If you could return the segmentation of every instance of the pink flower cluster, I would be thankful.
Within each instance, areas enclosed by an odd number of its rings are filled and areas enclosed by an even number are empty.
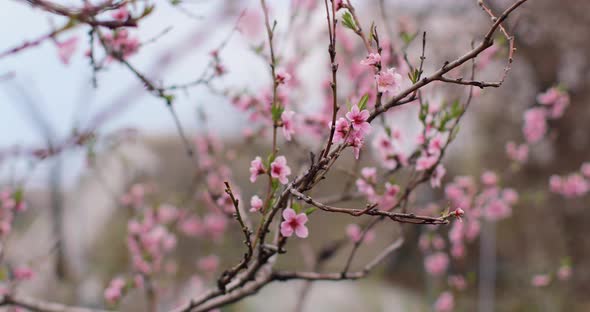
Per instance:
[[[162,212],[152,209],[148,210],[142,215],[137,218],[131,219],[128,223],[128,234],[127,243],[131,256],[134,270],[143,274],[149,275],[161,270],[161,267],[164,256],[176,247],[177,240],[175,235],[171,232],[169,228],[179,215],[176,208],[169,206],[165,206]]]
[[[282,184],[288,184],[288,179],[287,177],[291,174],[291,170],[287,163],[285,156],[278,156],[270,165],[270,174],[273,179],[277,179]],[[267,172],[262,161],[260,157],[256,157],[251,163],[249,171],[250,171],[250,181],[255,182],[258,176]]]
[[[392,170],[400,166],[408,166],[408,161],[407,157],[401,150],[400,145],[403,140],[402,133],[398,129],[394,128],[390,130],[390,136],[385,132],[381,132],[374,137],[373,146],[377,153],[379,161],[384,168]]]
[[[436,312],[452,312],[454,309],[454,298],[453,294],[449,291],[444,291],[446,292],[441,293],[437,299],[434,305],[434,308]]]
[[[537,100],[540,106],[531,108],[524,113],[524,118],[523,133],[525,138],[528,143],[535,143],[540,141],[545,135],[547,131],[547,120],[552,119],[557,119],[563,116],[565,109],[569,104],[569,95],[564,91],[557,87],[553,87],[545,92],[537,96]]]
[[[450,200],[452,205],[458,207],[466,212],[469,217],[465,222],[455,222],[449,232],[449,240],[451,244],[451,255],[456,258],[461,258],[465,256],[465,241],[472,241],[480,234],[480,219],[484,218],[491,221],[498,221],[506,218],[510,216],[512,212],[512,207],[518,200],[518,193],[514,190],[510,188],[501,188],[499,185],[499,179],[495,173],[490,171],[485,171],[481,177],[481,188],[478,188],[473,178],[469,177],[456,177],[453,182],[448,184],[445,188],[445,196]]]
[[[108,302],[112,304],[115,303],[121,299],[123,295],[127,283],[123,278],[119,277],[112,279],[108,286],[105,290],[104,292],[104,296],[107,301]]]
[[[424,266],[428,274],[432,275],[437,277],[443,275],[446,271],[449,265],[449,259],[448,255],[444,252],[436,252],[425,257],[424,262]]]
[[[140,44],[139,39],[130,36],[128,30],[124,29],[114,30],[113,33],[108,33],[104,35],[104,40],[106,45],[114,52],[120,54],[124,59],[134,54],[139,50]]]
[[[528,157],[529,150],[528,145],[524,144],[518,145],[514,142],[511,141],[507,143],[505,147],[506,153],[509,159],[518,163],[523,163],[527,161]]]
[[[586,195],[590,189],[590,162],[585,162],[581,167],[579,173],[572,173],[566,176],[562,176],[554,175],[550,177],[549,182],[549,187],[550,191],[561,195],[565,197],[570,198],[580,197]]]
[[[354,105],[349,112],[346,113],[346,118],[340,118],[335,122],[334,142],[339,143],[346,142],[353,147],[355,158],[358,159],[360,150],[364,144],[365,136],[371,132],[372,128],[368,121],[367,121],[370,115],[369,111],[365,109],[360,110],[358,106]]]
[[[375,190],[378,186],[377,175],[377,170],[373,167],[366,167],[361,169],[361,177],[356,180],[356,185],[359,192],[366,196],[368,201],[372,203],[377,203],[385,209],[393,207],[397,202],[397,196],[401,188],[397,185],[389,183],[391,182],[387,182],[383,185],[384,191],[380,194]]]
[[[0,191],[0,238],[2,238],[9,234],[12,230],[12,225],[14,221],[15,214],[26,210],[26,205],[23,200],[21,191],[15,191],[8,187]]]

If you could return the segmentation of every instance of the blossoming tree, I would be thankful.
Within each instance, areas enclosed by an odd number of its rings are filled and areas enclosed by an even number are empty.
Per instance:
[[[147,45],[133,33],[147,19],[159,13],[155,1],[111,0],[95,2],[86,0],[82,6],[67,6],[46,0],[22,1],[50,16],[57,16],[66,21],[45,35],[0,53],[0,60],[53,40],[60,60],[66,65],[77,50],[83,50],[93,72],[92,83],[100,89],[100,72],[116,65],[126,68],[155,97],[160,99],[173,117],[181,141],[193,165],[195,180],[187,195],[164,204],[157,189],[148,183],[133,184],[118,200],[129,212],[125,239],[131,265],[112,278],[104,290],[105,308],[114,309],[133,291],[144,292],[148,311],[213,311],[257,293],[262,288],[275,281],[304,280],[308,282],[352,280],[363,278],[405,243],[401,233],[358,269],[352,266],[360,247],[377,240],[376,225],[386,223],[430,226],[420,238],[418,247],[424,254],[424,268],[430,275],[449,280],[433,304],[437,311],[452,311],[456,294],[470,283],[464,273],[448,274],[451,263],[465,258],[468,244],[479,237],[483,220],[495,222],[509,217],[519,198],[518,191],[500,183],[499,172],[485,171],[478,182],[474,177],[456,176],[443,183],[447,171],[442,160],[459,133],[461,122],[482,89],[501,87],[510,70],[517,47],[506,20],[528,0],[517,0],[498,13],[479,0],[478,4],[491,21],[486,32],[477,37],[463,55],[436,66],[437,70],[426,72],[428,42],[426,32],[393,31],[388,25],[380,29],[373,20],[364,20],[350,0],[291,1],[292,20],[277,20],[266,0],[260,0],[259,9],[241,13],[232,32],[257,32],[244,23],[253,19],[265,36],[264,43],[251,49],[266,62],[271,83],[260,91],[234,86],[217,87],[213,83],[232,73],[222,62],[222,52],[229,38],[209,53],[210,63],[196,80],[172,85],[152,79],[133,63],[133,57]],[[250,143],[257,140],[269,143],[268,150],[249,160],[249,186],[238,185],[226,161],[231,160],[220,141],[210,133],[193,138],[183,127],[175,111],[177,92],[201,85],[229,100],[238,112],[250,121],[243,138]],[[229,239],[241,242],[241,257],[225,268],[218,254],[200,255],[194,278],[211,286],[186,300],[164,291],[163,274],[173,270],[169,265],[181,238],[218,242]],[[301,81],[307,75],[298,68],[306,56],[305,49],[283,49],[293,32],[279,30],[284,24],[292,28],[297,19],[304,20],[313,14],[324,17],[321,41],[327,53],[328,66],[315,69],[327,77],[322,86],[323,103],[304,104],[299,99],[306,90]],[[525,112],[522,143],[506,142],[506,155],[516,166],[527,161],[530,147],[547,137],[550,121],[560,118],[569,104],[568,92],[558,84],[538,96],[536,105]],[[297,252],[291,242],[301,240],[321,240],[310,223],[317,214],[344,215],[350,219],[341,239],[327,242],[314,254],[311,269],[282,270],[276,262]],[[1,305],[39,311],[97,311],[33,298],[15,291],[19,281],[34,278],[34,271],[27,265],[9,266]],[[98,125],[75,130],[70,138],[53,145],[12,154],[42,162],[70,149],[87,148],[88,162],[92,165]],[[26,191],[21,183],[5,187],[1,194],[0,236],[8,236],[18,215],[26,209]],[[590,164],[585,163],[577,173],[548,178],[548,190],[566,197],[583,197],[589,190]],[[348,154],[353,156],[352,167],[345,170],[349,178],[343,191],[324,198],[316,196],[318,187],[328,183]],[[405,107],[412,107],[419,134],[413,138],[391,121]],[[506,58],[503,74],[497,81],[476,80],[477,73],[489,65],[491,58]],[[416,201],[417,189],[424,184],[432,188],[444,188],[444,199],[425,203]],[[343,254],[343,268],[338,271],[322,271],[322,263]],[[460,92],[445,92],[446,101],[433,101],[430,95],[449,86],[461,87]],[[79,27],[88,32],[88,44],[77,37],[64,38],[68,32]],[[566,261],[556,272],[557,279],[568,280],[572,270]],[[548,285],[553,279],[549,275],[532,276],[533,286]],[[361,159],[370,153],[376,162],[363,168]],[[339,207],[344,202],[365,203],[357,208]],[[408,46],[419,46],[419,55],[408,54]],[[256,188],[251,196],[242,196],[244,188]],[[449,228],[447,239],[437,230],[441,227]],[[172,5],[180,7],[182,1],[171,1]],[[118,134],[125,139],[130,133]],[[248,171],[245,163],[240,170]]]

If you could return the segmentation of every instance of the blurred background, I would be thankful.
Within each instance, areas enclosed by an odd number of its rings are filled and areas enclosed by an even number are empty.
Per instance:
[[[202,213],[202,205],[195,194],[207,188],[207,182],[196,188],[188,201],[182,200],[187,189],[204,176],[187,155],[173,118],[161,99],[152,96],[128,69],[114,62],[94,76],[88,57],[88,29],[81,27],[57,37],[58,42],[77,36],[78,46],[66,65],[59,57],[57,43],[50,40],[16,54],[0,57],[0,149],[2,154],[0,176],[4,185],[23,186],[28,209],[16,217],[13,231],[1,249],[5,264],[28,263],[36,273],[32,279],[18,284],[18,291],[43,298],[96,307],[105,306],[103,292],[112,278],[129,270],[130,262],[125,237],[130,212],[119,200],[141,182],[152,206],[167,202]],[[488,169],[497,172],[503,186],[516,189],[520,195],[510,217],[496,222],[483,222],[481,236],[467,245],[466,258],[450,263],[447,276],[463,276],[467,287],[453,290],[455,304],[451,311],[590,311],[590,243],[587,223],[590,219],[589,196],[568,198],[548,192],[550,176],[574,173],[590,157],[589,110],[590,45],[585,34],[590,26],[588,1],[529,0],[505,25],[516,38],[515,62],[502,88],[483,90],[474,100],[462,123],[460,134],[443,160],[448,170],[441,189],[420,188],[414,202],[416,207],[444,199],[444,185],[457,176],[479,176]],[[152,80],[167,86],[195,80],[211,65],[211,51],[218,50],[225,73],[210,83],[176,91],[174,106],[191,144],[204,140],[212,146],[218,161],[232,170],[232,180],[244,203],[264,185],[249,183],[248,162],[269,149],[269,139],[242,135],[257,130],[224,90],[231,88],[257,92],[271,85],[267,61],[258,51],[266,39],[259,1],[186,1],[156,1],[156,12],[142,21],[139,28],[131,31],[144,45],[128,60]],[[302,311],[432,311],[441,292],[449,289],[447,277],[428,275],[424,265],[425,253],[418,247],[422,237],[447,237],[449,227],[432,228],[383,223],[376,230],[375,241],[361,249],[358,268],[403,231],[406,244],[365,280],[357,282],[317,283],[312,286],[297,282],[273,283],[254,296],[222,311],[257,311],[292,310],[303,288],[310,287]],[[473,0],[370,0],[353,2],[365,30],[374,21],[384,38],[390,29],[393,41],[402,42],[398,34],[427,32],[425,74],[463,54],[489,29],[490,19]],[[289,96],[300,111],[312,112],[323,105],[329,71],[323,1],[270,1],[271,15],[277,22],[278,53],[287,59],[301,52],[305,56],[296,65],[298,92]],[[239,229],[229,222],[228,234],[219,240],[205,240],[181,234],[168,266],[158,277],[163,289],[159,308],[164,311],[212,284],[213,271],[232,265],[243,252]],[[506,157],[505,142],[522,140],[523,113],[536,103],[536,95],[556,85],[566,88],[572,101],[562,118],[550,122],[548,137],[530,147],[528,161],[516,166]],[[2,1],[0,48],[2,52],[45,34],[64,21],[19,1]],[[311,240],[291,241],[292,253],[301,254],[280,261],[281,268],[309,268],[308,254],[345,235],[351,217],[317,213],[310,219]],[[84,129],[93,131],[93,141],[39,161],[26,152],[58,145]],[[406,133],[416,133],[419,126],[415,106],[399,110],[391,120]],[[343,67],[364,58],[362,45],[352,33],[342,33],[340,50],[350,43],[355,59],[341,61]],[[125,311],[145,311],[143,292],[131,290],[118,307]],[[327,196],[345,187],[346,172],[334,171],[318,193]],[[479,75],[494,81],[502,75],[506,57],[501,53]],[[219,255],[220,264],[209,270],[198,262],[210,254]],[[487,0],[488,6],[498,13],[511,4],[513,0]],[[418,39],[407,47],[410,60],[417,61],[422,47]],[[323,267],[329,271],[341,269],[345,256],[336,256]],[[369,148],[360,166],[375,166],[375,158]],[[573,271],[570,277],[561,281],[556,272],[565,265]],[[282,154],[297,153],[300,146],[285,143]],[[543,274],[552,280],[543,286],[533,280]],[[341,161],[344,168],[354,166],[349,154]],[[73,0],[59,3],[80,5]]]

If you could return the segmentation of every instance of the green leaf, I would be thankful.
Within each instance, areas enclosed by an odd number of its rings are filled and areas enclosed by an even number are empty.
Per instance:
[[[162,96],[164,100],[165,100],[167,104],[171,104],[173,103],[175,98],[174,95],[168,94],[169,95],[164,95]]]
[[[410,34],[406,32],[402,32],[401,31],[400,36],[406,46],[410,44],[416,37],[417,33],[413,34]]]
[[[309,208],[305,211],[306,216],[307,215],[310,215],[311,214],[318,209],[315,207],[311,207]]]
[[[297,214],[299,214],[302,208],[301,204],[295,201],[293,201],[291,207]]]
[[[369,37],[368,40],[370,44],[372,42],[374,38],[374,34],[376,31],[376,27],[374,22],[373,21],[370,27]]]
[[[280,184],[278,180],[279,179],[272,179],[272,193],[273,193],[279,188]]]
[[[460,116],[463,112],[463,108],[461,105],[459,100],[457,99],[452,103],[451,108],[451,116],[452,118],[456,118]]]
[[[270,164],[275,160],[276,156],[275,157],[274,153],[271,153],[267,158],[265,164],[264,163],[265,167],[266,168],[270,168]]]
[[[408,76],[409,78],[412,82],[414,84],[417,82],[421,75],[420,70],[416,68],[417,69],[415,69],[408,73]]]
[[[364,94],[359,101],[358,105],[357,105],[361,111],[366,108],[367,102],[369,98],[369,96],[368,94]]]
[[[342,17],[342,22],[344,26],[354,31],[356,31],[357,30],[356,25],[351,14],[347,10]]]
[[[422,123],[424,123],[427,115],[428,113],[428,102],[424,102],[424,104],[420,106],[419,118]]]
[[[276,122],[279,120],[280,120],[282,114],[285,108],[275,102],[271,108],[271,112],[273,121]]]
[[[392,131],[390,127],[386,125],[384,128],[385,131],[388,137],[391,138],[392,134]]]
[[[24,192],[22,188],[17,188],[13,194],[13,197],[14,201],[18,203],[22,202],[22,201],[24,197]]]

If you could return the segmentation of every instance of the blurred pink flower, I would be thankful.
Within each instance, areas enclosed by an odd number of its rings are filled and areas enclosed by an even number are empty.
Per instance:
[[[397,73],[395,68],[391,68],[387,70],[379,72],[375,77],[377,82],[378,92],[386,92],[394,94],[401,90],[402,76],[398,73]]]
[[[369,53],[366,57],[366,58],[360,61],[361,66],[362,65],[373,66],[378,65],[381,60],[381,55],[378,53]]]
[[[434,305],[435,309],[436,312],[449,312],[453,311],[454,307],[454,298],[453,294],[449,291],[445,291],[439,296]]]
[[[449,258],[447,254],[443,252],[436,252],[425,257],[424,261],[424,265],[426,270],[430,275],[437,276],[441,275],[446,271],[449,264]]]
[[[63,64],[69,64],[71,58],[77,47],[78,39],[77,37],[73,37],[61,42],[56,43],[58,50],[58,55]]]

